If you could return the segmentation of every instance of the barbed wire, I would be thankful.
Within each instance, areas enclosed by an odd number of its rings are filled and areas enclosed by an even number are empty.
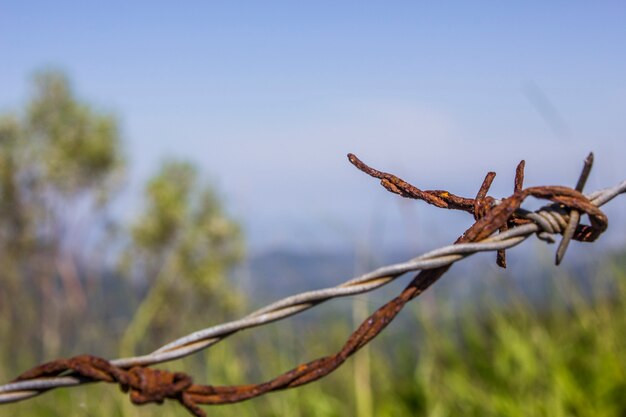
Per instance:
[[[315,380],[331,372],[379,333],[395,316],[409,300],[417,296],[440,277],[454,263],[477,252],[498,251],[498,265],[505,266],[504,250],[517,245],[533,234],[546,241],[553,241],[552,235],[562,233],[564,237],[557,253],[557,263],[561,260],[569,240],[593,241],[607,228],[607,219],[598,208],[618,195],[626,192],[626,180],[614,187],[595,192],[585,197],[580,192],[591,167],[592,158],[587,159],[576,189],[558,186],[522,188],[524,166],[522,161],[517,170],[513,195],[500,201],[486,195],[495,174],[488,173],[475,199],[461,198],[445,191],[423,191],[390,174],[374,170],[352,155],[348,158],[357,168],[380,180],[385,188],[404,197],[420,199],[439,207],[462,210],[472,213],[477,222],[461,236],[455,244],[431,251],[408,261],[382,267],[333,287],[305,292],[279,300],[240,319],[210,327],[179,338],[146,355],[110,360],[86,356],[51,362],[32,369],[13,382],[0,386],[0,404],[27,399],[54,388],[75,386],[98,380],[119,383],[125,391],[130,390],[133,403],[160,402],[165,398],[175,398],[195,415],[205,415],[195,404],[219,404],[240,401],[271,391],[298,386]],[[181,358],[211,346],[239,331],[276,321],[302,312],[330,299],[349,296],[375,290],[411,271],[422,271],[401,294],[382,307],[362,324],[353,334],[340,352],[299,366],[265,383],[235,387],[220,387],[193,385],[189,376],[179,373],[173,374],[144,367]],[[531,213],[519,207],[527,196],[551,200],[553,204]],[[589,215],[591,226],[578,225],[581,213]],[[154,381],[152,390],[138,382],[143,379]],[[498,229],[500,234],[491,236]]]

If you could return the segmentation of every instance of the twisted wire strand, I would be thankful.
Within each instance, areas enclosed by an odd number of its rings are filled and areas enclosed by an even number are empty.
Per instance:
[[[551,234],[562,233],[568,222],[568,214],[548,206],[534,212],[519,210],[520,216],[530,219],[532,223],[517,226],[476,243],[456,244],[434,250],[405,262],[385,266],[345,282],[335,287],[305,292],[285,298],[253,312],[241,319],[221,324],[197,331],[176,340],[146,355],[112,360],[111,364],[118,367],[146,366],[178,359],[208,347],[241,330],[258,326],[279,320],[299,313],[330,299],[353,295],[371,291],[387,284],[407,272],[432,269],[451,264],[477,252],[492,251],[507,249],[517,245],[535,233],[544,240],[553,241]],[[0,386],[0,404],[27,399],[54,388],[75,386],[93,381],[85,378],[70,376],[43,378],[14,382]],[[591,203],[600,207],[618,195],[626,192],[626,180],[616,186],[594,192],[587,196]]]

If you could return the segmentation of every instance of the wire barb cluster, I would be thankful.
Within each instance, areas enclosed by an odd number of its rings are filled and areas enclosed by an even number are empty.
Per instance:
[[[369,167],[351,153],[348,160],[364,173],[379,179],[387,190],[407,198],[419,199],[438,207],[465,211],[473,215],[476,221],[453,245],[438,249],[404,262],[383,267],[343,283],[335,287],[306,292],[283,299],[258,310],[241,319],[203,329],[176,340],[146,355],[109,361],[87,355],[53,361],[29,370],[10,383],[0,386],[0,404],[27,399],[54,388],[76,386],[84,383],[101,381],[119,384],[124,392],[129,391],[133,404],[160,403],[167,399],[176,400],[195,416],[205,416],[198,404],[224,404],[246,400],[273,391],[295,387],[317,380],[335,370],[353,354],[372,340],[394,319],[407,302],[418,296],[445,273],[453,263],[477,252],[498,251],[497,264],[506,267],[505,250],[518,244],[533,234],[544,240],[552,241],[552,234],[562,233],[563,238],[557,252],[556,263],[560,262],[571,239],[587,242],[594,241],[608,226],[607,218],[598,207],[626,191],[626,181],[612,188],[599,191],[586,197],[581,192],[591,167],[593,154],[588,157],[576,188],[550,186],[523,188],[524,160],[517,166],[513,194],[499,201],[487,194],[496,173],[488,172],[475,199],[460,197],[443,190],[422,190],[395,176]],[[411,271],[421,271],[399,295],[381,307],[363,322],[348,339],[340,351],[298,366],[266,382],[236,386],[195,385],[188,375],[152,369],[150,365],[178,359],[208,347],[241,330],[258,326],[297,314],[330,299],[358,294],[374,290]],[[520,204],[529,196],[553,202],[534,213],[522,209]],[[581,214],[588,214],[590,225],[579,225]]]

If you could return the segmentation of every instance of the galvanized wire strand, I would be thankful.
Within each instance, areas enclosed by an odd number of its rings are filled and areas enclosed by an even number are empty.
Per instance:
[[[518,214],[534,222],[515,227],[476,243],[471,243],[451,245],[431,251],[408,261],[379,268],[343,283],[335,287],[306,292],[285,298],[253,312],[241,319],[210,327],[182,337],[146,355],[128,358],[123,358],[110,361],[112,365],[123,368],[152,365],[181,358],[208,347],[241,330],[258,326],[285,318],[297,314],[329,299],[353,295],[371,291],[388,283],[406,272],[436,268],[456,262],[474,253],[512,248],[536,232],[538,236],[547,233],[561,233],[567,224],[567,215],[547,206],[534,213],[519,209]],[[31,379],[7,384],[0,386],[0,404],[27,399],[54,388],[75,386],[92,381],[88,379],[72,376]],[[601,206],[618,195],[626,192],[626,180],[614,187],[597,191],[587,196],[595,206]]]

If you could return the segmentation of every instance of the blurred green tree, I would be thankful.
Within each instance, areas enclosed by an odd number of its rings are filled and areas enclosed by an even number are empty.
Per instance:
[[[148,183],[145,189],[146,208],[144,213],[136,219],[131,229],[131,238],[122,264],[136,279],[149,280],[149,290],[122,341],[122,355],[133,354],[138,341],[151,343],[146,334],[150,327],[158,338],[152,344],[180,334],[185,328],[192,329],[182,323],[193,323],[192,317],[200,315],[217,319],[238,307],[241,299],[225,281],[228,272],[243,256],[243,242],[239,226],[226,216],[212,187],[199,183],[197,170],[191,164],[181,161],[170,160],[163,163],[159,171]]]
[[[104,210],[118,187],[124,168],[117,123],[112,116],[99,113],[76,98],[66,77],[61,72],[47,71],[35,75],[33,96],[22,114],[5,115],[0,118],[0,263],[4,271],[0,295],[0,314],[5,318],[2,335],[11,338],[18,346],[36,346],[34,358],[55,356],[59,352],[60,341],[71,333],[73,319],[86,309],[86,297],[83,284],[79,278],[76,247],[87,247],[94,224],[105,219]]]
[[[125,180],[125,161],[117,118],[98,110],[76,97],[68,78],[58,71],[45,71],[34,76],[34,92],[23,111],[0,116],[0,266],[3,272],[0,278],[0,340],[12,340],[0,352],[0,363],[11,364],[10,368],[0,367],[9,374],[60,355],[62,346],[65,354],[83,353],[106,354],[106,348],[117,348],[120,340],[110,337],[111,343],[102,343],[104,334],[110,335],[116,331],[106,327],[105,319],[115,315],[117,329],[131,321],[124,339],[133,351],[136,339],[164,343],[164,334],[180,335],[182,330],[176,329],[179,316],[203,311],[218,315],[237,306],[240,300],[228,287],[226,273],[242,256],[243,241],[238,225],[226,216],[213,189],[200,183],[197,170],[189,163],[174,161],[165,162],[158,174],[147,183],[145,209],[128,228],[120,227],[113,214],[112,205]],[[125,268],[115,271],[115,263],[125,264]],[[194,319],[184,316],[191,327]],[[137,297],[142,299],[137,310]]]
[[[74,95],[68,80],[63,74],[56,72],[42,72],[35,77],[36,92],[33,100],[29,103],[25,128],[28,139],[35,151],[32,155],[37,163],[30,166],[38,166],[41,170],[41,176],[47,185],[66,198],[75,197],[81,193],[97,194],[100,203],[107,203],[113,179],[123,166],[122,161],[118,127],[114,116],[94,112],[88,105],[79,101]]]

